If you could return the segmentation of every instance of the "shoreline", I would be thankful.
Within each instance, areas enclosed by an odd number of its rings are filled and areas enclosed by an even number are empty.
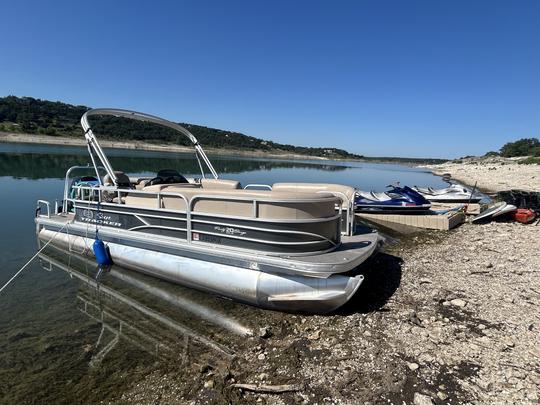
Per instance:
[[[202,375],[195,366],[190,371],[192,377],[179,384],[177,374],[159,370],[149,374],[121,395],[123,399],[142,399],[149,403],[155,398],[172,401],[180,395],[194,402],[202,401],[209,395],[220,402],[281,404],[286,403],[357,403],[360,397],[362,403],[408,403],[432,405],[442,403],[538,403],[540,388],[540,346],[538,342],[539,321],[537,308],[540,303],[540,245],[536,226],[501,220],[483,224],[466,223],[449,231],[426,231],[404,239],[362,264],[358,270],[366,278],[356,294],[338,313],[310,316],[275,313],[260,324],[264,333],[247,339],[246,346],[239,350],[237,361]],[[496,189],[488,176],[479,176],[473,166],[454,164],[450,166],[432,165],[432,172],[437,175],[452,171],[460,174],[453,177],[466,183],[474,177],[482,189]],[[523,188],[520,174],[529,170],[540,171],[540,167],[530,168],[518,164],[510,170],[488,170],[500,187]],[[234,382],[258,385],[292,384],[299,387],[298,392],[274,394],[234,390]],[[155,388],[165,380],[172,389],[163,391]],[[197,387],[190,391],[185,386]]]
[[[487,158],[473,159],[459,163],[451,162],[433,165],[422,165],[417,167],[428,169],[435,175],[442,176],[445,174],[450,174],[451,178],[471,187],[477,182],[477,188],[486,192],[491,193],[513,189],[518,189],[528,191],[540,191],[540,165],[532,164],[519,164],[519,159],[505,158],[497,158]]]
[[[18,143],[25,144],[75,146],[86,147],[87,144],[84,138],[78,139],[77,138],[30,134],[23,134],[0,132],[0,143]],[[276,153],[256,150],[248,151],[229,149],[204,148],[208,154],[219,154],[231,156],[252,157],[299,160],[332,161],[361,161],[356,159],[331,158],[290,153]],[[180,153],[193,152],[193,148],[183,146],[164,144],[155,144],[137,141],[124,142],[120,141],[100,140],[99,143],[104,148],[130,150],[149,151],[171,153]]]
[[[302,160],[311,160],[319,162],[329,162],[333,161],[342,162],[349,162],[381,164],[393,164],[411,167],[416,167],[423,162],[432,160],[428,158],[426,159],[402,158],[405,159],[412,159],[402,161],[398,158],[380,158],[376,157],[370,158],[333,158],[292,153],[288,153],[270,152],[258,150],[251,150],[247,151],[243,150],[229,149],[204,148],[208,154],[247,157],[253,157],[273,159]],[[45,145],[56,145],[86,147],[87,144],[84,138],[76,138],[64,136],[56,136],[33,134],[12,133],[0,131],[0,143],[11,143]],[[168,153],[180,153],[193,152],[193,148],[169,144],[155,144],[146,142],[134,141],[127,142],[106,140],[99,140],[100,144],[103,148],[144,151],[150,151]]]

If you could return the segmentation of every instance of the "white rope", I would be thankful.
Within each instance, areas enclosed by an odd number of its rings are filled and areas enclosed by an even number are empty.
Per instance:
[[[22,268],[17,271],[14,276],[13,276],[0,288],[0,292],[2,292],[19,274],[37,257],[55,238],[63,229],[69,223],[66,223],[58,230],[44,246],[40,249],[38,251],[33,257],[22,266]]]

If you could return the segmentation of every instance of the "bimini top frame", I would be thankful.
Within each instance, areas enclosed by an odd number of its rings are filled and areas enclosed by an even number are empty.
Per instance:
[[[133,111],[120,109],[91,109],[84,114],[81,119],[81,124],[88,144],[88,148],[98,179],[101,185],[101,179],[99,175],[98,168],[94,155],[95,153],[105,169],[107,173],[115,185],[118,186],[117,178],[111,165],[98,142],[92,130],[88,120],[88,116],[99,115],[106,115],[125,118],[152,123],[173,129],[188,137],[194,145],[195,150],[202,176],[205,177],[204,169],[201,163],[201,157],[214,178],[218,179],[218,175],[203,149],[194,135],[180,125],[164,119],[151,115]]]

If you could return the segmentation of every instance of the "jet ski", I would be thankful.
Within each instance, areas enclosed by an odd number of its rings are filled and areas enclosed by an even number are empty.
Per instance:
[[[475,193],[470,189],[462,185],[456,184],[452,184],[448,187],[440,189],[435,189],[430,187],[424,188],[415,186],[412,188],[424,197],[431,202],[461,203],[465,203],[469,202],[473,203],[477,203],[483,198],[481,194]]]
[[[355,198],[355,212],[392,214],[399,213],[424,213],[429,210],[431,206],[430,202],[417,192],[409,187],[391,186],[387,186],[391,189],[385,192],[376,192],[372,191],[368,192],[357,190]]]

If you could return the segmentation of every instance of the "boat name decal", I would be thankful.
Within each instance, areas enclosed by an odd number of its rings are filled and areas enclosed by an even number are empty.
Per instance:
[[[116,227],[121,227],[123,223],[116,221],[118,220],[113,219],[113,216],[109,215],[99,212],[96,213],[94,218],[94,213],[90,210],[83,210],[79,217],[80,221],[93,224]]]
[[[214,226],[214,230],[218,231],[218,232],[230,235],[238,235],[243,236],[247,233],[246,232],[232,227],[228,227]]]

